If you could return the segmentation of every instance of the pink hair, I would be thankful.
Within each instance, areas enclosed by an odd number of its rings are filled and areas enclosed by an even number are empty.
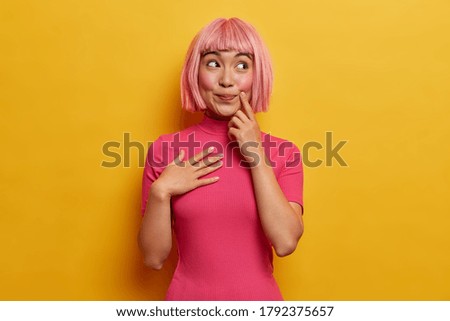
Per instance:
[[[268,51],[261,38],[253,26],[237,18],[224,19],[220,18],[213,21],[202,29],[195,37],[192,41],[188,50],[184,64],[181,77],[181,98],[183,108],[191,112],[206,110],[206,105],[199,92],[198,79],[199,66],[202,54],[209,51],[234,50],[245,53],[249,53],[253,55],[253,72],[252,97],[250,103],[255,112],[267,111],[272,89],[273,75],[272,70],[271,61]]]

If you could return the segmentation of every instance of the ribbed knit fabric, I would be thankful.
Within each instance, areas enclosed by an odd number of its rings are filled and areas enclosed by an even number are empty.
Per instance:
[[[261,227],[253,188],[251,172],[246,163],[241,163],[242,157],[236,142],[230,142],[228,135],[228,121],[216,120],[205,116],[200,123],[177,133],[160,136],[149,148],[143,177],[142,200],[142,215],[144,215],[151,183],[156,180],[164,169],[179,153],[178,146],[186,150],[187,159],[207,147],[215,145],[218,153],[224,153],[223,167],[203,177],[220,176],[216,183],[200,187],[182,195],[172,197],[171,204],[174,216],[174,229],[178,245],[179,260],[165,300],[284,300],[273,276],[273,255],[272,248]],[[300,153],[295,145],[285,140],[262,133],[266,155],[270,158],[278,182],[288,200],[303,205],[302,193],[303,175]]]

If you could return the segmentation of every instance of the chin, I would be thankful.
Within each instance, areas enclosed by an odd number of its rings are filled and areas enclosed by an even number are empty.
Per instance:
[[[218,117],[223,118],[230,118],[239,110],[240,106],[232,106],[229,105],[225,106],[217,106],[216,110],[210,110],[210,114],[213,114]]]
[[[232,118],[237,110],[236,110],[232,112],[226,112],[219,114],[220,117],[230,119]]]

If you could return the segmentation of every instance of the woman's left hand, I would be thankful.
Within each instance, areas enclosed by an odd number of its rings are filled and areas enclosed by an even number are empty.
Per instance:
[[[262,157],[261,132],[252,109],[244,92],[241,92],[239,96],[241,101],[241,109],[238,110],[231,119],[228,124],[229,128],[228,134],[230,138],[236,140],[239,145],[241,153],[247,162],[254,163],[258,157]]]

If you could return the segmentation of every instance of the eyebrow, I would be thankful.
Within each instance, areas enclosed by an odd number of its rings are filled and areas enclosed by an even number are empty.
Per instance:
[[[235,58],[241,56],[245,56],[252,60],[253,60],[253,55],[249,53],[239,52],[234,56]],[[220,52],[216,51],[208,51],[204,53],[203,52],[202,57],[203,57],[209,54],[212,54],[217,56],[221,56]]]

